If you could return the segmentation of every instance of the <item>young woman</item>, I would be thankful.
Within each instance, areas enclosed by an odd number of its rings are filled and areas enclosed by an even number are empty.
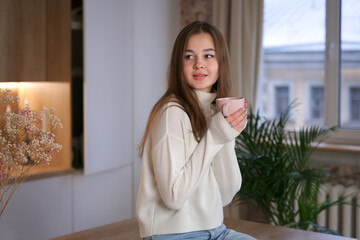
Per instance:
[[[225,118],[221,112],[215,112],[214,99],[221,97],[227,97],[231,95],[231,85],[228,50],[220,31],[210,24],[197,21],[186,26],[179,34],[174,44],[169,70],[168,83],[168,88],[166,92],[155,105],[151,112],[139,150],[142,161],[142,172],[137,201],[137,214],[141,237],[147,239],[255,239],[249,236],[227,229],[223,224],[223,206],[229,204],[235,194],[240,188],[242,180],[234,150],[235,138],[246,126],[246,107]]]

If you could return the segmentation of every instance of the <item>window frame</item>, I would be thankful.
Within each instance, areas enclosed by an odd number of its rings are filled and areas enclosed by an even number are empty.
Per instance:
[[[341,84],[341,47],[341,0],[326,0],[326,33],[325,66],[324,93],[325,108],[324,111],[324,121],[325,125],[330,127],[335,126],[339,126],[338,131],[330,136],[326,142],[331,142],[345,144],[352,144],[359,145],[360,141],[360,130],[340,128],[341,119],[339,114],[340,110]]]

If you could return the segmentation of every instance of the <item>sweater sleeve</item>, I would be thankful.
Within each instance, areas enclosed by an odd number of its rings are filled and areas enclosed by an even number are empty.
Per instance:
[[[152,155],[154,173],[159,192],[164,203],[168,208],[176,210],[181,208],[196,189],[209,170],[212,161],[214,157],[224,145],[234,139],[238,134],[237,130],[232,129],[220,113],[214,115],[210,121],[208,129],[198,144],[191,150],[185,138],[187,131],[192,131],[189,128],[189,120],[187,115],[180,107],[174,106],[169,106],[160,115],[156,122],[151,135],[151,139],[153,144]]]
[[[236,154],[234,149],[235,145],[235,140],[227,143],[221,148],[217,155],[216,155],[212,164],[212,168],[219,187],[219,190],[221,194],[223,205],[224,206],[228,205],[232,200],[234,196],[240,189],[242,181],[242,176],[238,164]]]

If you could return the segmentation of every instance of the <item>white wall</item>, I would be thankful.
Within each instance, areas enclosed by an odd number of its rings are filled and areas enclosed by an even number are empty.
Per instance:
[[[106,75],[106,87],[106,91],[115,91],[120,95],[112,96],[104,96],[105,104],[86,99],[86,108],[89,113],[98,111],[102,118],[85,119],[88,128],[96,127],[104,120],[107,124],[107,128],[101,129],[108,134],[104,136],[98,128],[96,135],[88,133],[87,137],[88,145],[93,152],[92,164],[95,171],[88,171],[89,175],[79,172],[74,174],[26,182],[17,191],[9,203],[0,221],[0,240],[42,240],[133,217],[134,213],[138,180],[140,175],[140,163],[136,153],[138,143],[145,126],[146,120],[152,106],[166,88],[166,75],[172,44],[179,29],[179,12],[178,1],[158,0],[109,0],[105,1],[89,0],[84,0],[84,4],[97,9],[97,17],[109,19],[113,19],[114,23],[106,32],[99,22],[99,29],[103,38],[116,35],[116,39],[109,39],[104,52],[116,55],[108,57],[113,61],[119,61],[118,69],[111,68],[107,71],[117,75]],[[111,125],[115,124],[108,111],[112,109],[118,114],[118,110],[121,106],[121,93],[129,97],[128,107],[116,117],[125,116],[125,120],[119,117],[116,121],[125,121],[126,124],[120,124],[114,128],[116,133],[122,133],[127,136],[116,134],[110,135],[107,129],[113,129]],[[89,71],[84,78],[94,79],[92,89],[87,90],[90,95],[85,93],[85,99],[90,96],[96,97],[96,92],[102,89],[94,89],[105,83],[100,71]],[[109,153],[110,149],[101,149],[97,146],[101,141],[119,145],[116,151]],[[113,159],[110,169],[101,165],[107,163],[103,156]],[[92,56],[90,63],[92,68],[97,68],[98,64]],[[117,34],[120,32],[124,33],[124,29],[130,30],[132,34]],[[107,56],[103,54],[98,60],[102,61]],[[103,47],[99,45],[98,51]],[[105,64],[102,69],[107,69]]]
[[[132,1],[110,0],[102,2],[95,0],[87,0],[83,2],[84,18],[84,104],[84,150],[85,160],[84,169],[86,174],[91,174],[120,167],[131,163],[131,154],[132,130],[132,98],[133,56],[132,58],[133,26]]]
[[[165,91],[167,83],[166,77],[173,44],[180,29],[180,10],[177,1],[158,0],[154,1],[142,0],[136,0],[134,3],[134,40],[133,44],[134,50],[134,86],[133,101],[134,107],[133,118],[134,130],[133,134],[134,158],[134,198],[136,198],[141,171],[141,162],[138,158],[136,149],[141,139],[148,117],[153,106]]]

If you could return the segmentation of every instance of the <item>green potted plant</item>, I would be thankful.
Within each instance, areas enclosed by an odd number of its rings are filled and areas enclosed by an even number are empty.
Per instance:
[[[320,126],[315,126],[303,127],[298,131],[291,131],[287,130],[287,126],[291,123],[290,114],[291,110],[296,107],[296,103],[293,102],[281,115],[278,120],[270,120],[262,118],[258,111],[255,115],[249,107],[248,123],[247,128],[240,134],[236,140],[236,151],[239,165],[244,179],[241,189],[236,195],[234,199],[234,203],[255,202],[258,207],[265,215],[269,222],[278,225],[308,230],[338,234],[336,231],[317,225],[316,220],[317,215],[322,211],[334,205],[338,204],[345,203],[345,197],[335,201],[325,201],[321,203],[317,203],[316,198],[318,192],[322,184],[329,173],[320,167],[313,168],[309,162],[310,155],[316,150],[318,146],[336,128],[327,128]]]

